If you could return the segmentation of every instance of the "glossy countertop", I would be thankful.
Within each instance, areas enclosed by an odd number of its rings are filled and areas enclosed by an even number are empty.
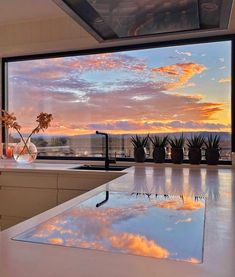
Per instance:
[[[38,243],[97,250],[150,257],[161,259],[171,259],[194,263],[203,263],[203,257],[204,226],[205,218],[205,199],[200,197],[195,197],[149,194],[140,194],[124,192],[116,192],[104,191],[99,193],[58,215],[20,234],[13,238],[14,240],[32,243]]]
[[[22,164],[18,163],[13,159],[0,159],[0,171],[6,171],[31,172],[56,172],[66,170],[67,172],[70,168],[78,166],[77,162],[72,163],[68,163],[60,162],[55,163],[44,161],[46,162],[36,162],[28,164]]]
[[[235,170],[231,167],[223,167],[215,166],[199,167],[195,166],[191,167],[162,165],[144,165],[128,168],[124,175],[95,189],[43,213],[0,233],[0,276],[13,277],[18,276],[22,277],[33,276],[57,277],[84,276],[143,276],[204,276],[233,277],[235,269]],[[189,197],[201,196],[206,197],[206,212],[204,247],[204,259],[202,264],[196,264],[164,259],[157,259],[150,257],[146,257],[101,251],[45,244],[37,244],[12,240],[12,238],[56,216],[96,195],[105,191],[155,195],[183,195]]]
[[[33,163],[27,164],[22,164],[18,163],[13,159],[0,159],[0,172],[14,171],[21,172],[41,172],[56,173],[65,171],[67,173],[75,173],[79,171],[72,168],[89,164],[98,165],[104,165],[104,161],[98,161],[76,160],[37,160]],[[148,167],[152,168],[153,166],[159,168],[163,168],[166,166],[173,168],[183,168],[181,167],[188,168],[208,168],[208,165],[204,164],[198,165],[183,164],[185,165],[169,164],[154,164],[150,162],[141,163],[127,162],[122,161],[112,166],[128,166],[127,170],[119,171],[114,172],[122,172],[126,173],[129,172],[133,172],[134,168],[143,168]],[[219,165],[218,168],[224,169],[232,168],[232,165]],[[86,172],[90,172],[92,171],[82,170],[80,171]],[[94,172],[103,172],[99,170],[97,171],[91,170]],[[112,171],[107,171],[110,172]]]

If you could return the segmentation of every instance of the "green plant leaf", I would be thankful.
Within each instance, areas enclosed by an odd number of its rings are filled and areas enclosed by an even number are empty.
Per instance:
[[[160,147],[166,147],[168,142],[168,136],[161,137],[159,136],[155,136],[152,138],[153,137],[149,137],[149,138],[151,142],[155,148]]]
[[[142,148],[146,147],[148,142],[149,136],[149,135],[142,137],[141,136],[136,134],[135,136],[131,136],[131,142],[134,148]]]
[[[216,135],[212,136],[214,135],[210,134],[205,141],[205,145],[207,149],[219,149],[220,147],[220,136]]]
[[[171,147],[172,148],[183,148],[185,141],[185,137],[184,139],[183,132],[179,138],[175,137],[172,138],[168,140]]]
[[[189,139],[187,139],[187,147],[190,148],[200,148],[198,149],[202,148],[202,147],[204,143],[204,138],[200,135],[197,136],[196,134],[195,136],[193,136]]]

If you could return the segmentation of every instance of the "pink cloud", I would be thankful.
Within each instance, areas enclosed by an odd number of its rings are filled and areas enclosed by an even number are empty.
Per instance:
[[[21,96],[14,98],[14,94],[10,94],[10,102],[15,104],[11,106],[12,111],[17,111],[16,114],[19,122],[24,122],[24,127],[29,129],[32,124],[32,118],[36,118],[36,115],[42,111],[52,113],[54,118],[52,127],[48,131],[56,130],[61,133],[59,126],[66,126],[67,132],[79,133],[80,129],[76,131],[72,127],[74,123],[79,121],[79,125],[83,133],[88,133],[102,125],[107,130],[116,130],[123,128],[124,132],[142,127],[144,129],[149,128],[155,130],[160,127],[165,127],[169,121],[168,129],[181,128],[186,128],[190,129],[207,127],[211,129],[216,128],[223,128],[223,125],[213,125],[213,121],[209,123],[218,112],[223,110],[223,105],[220,103],[215,103],[203,102],[200,96],[188,96],[176,94],[168,94],[164,92],[159,88],[155,87],[151,84],[146,84],[146,87],[131,87],[125,90],[115,90],[111,92],[93,92],[81,94],[62,92],[58,93],[48,92],[37,88],[31,89],[19,88],[17,89]]]
[[[178,128],[186,128],[190,130],[196,128],[222,129],[227,127],[217,123],[219,119],[217,114],[225,109],[222,102],[204,102],[202,96],[196,95],[192,96],[173,93],[168,93],[167,91],[178,87],[187,85],[189,80],[206,69],[203,65],[192,63],[178,63],[162,67],[150,68],[145,60],[132,57],[127,55],[117,53],[115,54],[106,54],[54,59],[48,60],[38,60],[21,63],[14,63],[9,65],[9,74],[11,78],[9,85],[9,99],[11,111],[15,111],[19,122],[24,126],[26,132],[33,126],[32,118],[36,118],[37,114],[43,111],[52,113],[54,118],[53,126],[47,131],[56,134],[81,134],[90,133],[99,126],[108,130],[128,132],[132,130],[147,130],[154,132],[161,128],[169,131]],[[105,90],[95,82],[91,82],[82,78],[82,73],[89,71],[108,71],[116,69],[129,72],[135,72],[139,78],[133,79],[111,81],[105,80],[109,84]],[[143,75],[149,76],[153,73],[164,75],[169,81],[152,81],[148,78],[142,79]],[[21,97],[15,97],[16,93]]]
[[[71,72],[74,73],[83,73],[87,71],[95,71],[122,70],[135,72],[140,73],[148,69],[148,67],[143,59],[139,59],[125,54],[113,53],[106,53],[102,54],[94,55],[78,56],[63,58],[59,58],[47,59],[35,60],[23,62],[16,62],[12,64],[9,64],[9,74],[16,76],[29,76],[32,78],[38,78],[46,80],[52,80],[69,76]]]
[[[136,121],[112,121],[108,123],[96,123],[88,124],[88,125],[84,127],[90,130],[98,130],[96,129],[105,130],[111,132],[116,130],[126,132],[134,132],[140,130],[144,130],[147,132],[155,132],[161,130],[168,130],[169,132],[173,131],[177,129],[188,130],[194,130],[192,131],[199,130],[222,130],[227,128],[228,129],[232,127],[230,125],[211,123],[206,122],[184,121],[186,122],[178,121],[171,121],[163,122],[157,121],[149,123],[148,121],[141,123],[140,123]]]

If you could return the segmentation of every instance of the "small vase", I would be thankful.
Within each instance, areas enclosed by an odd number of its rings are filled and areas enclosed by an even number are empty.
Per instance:
[[[27,143],[26,144],[27,138],[24,138],[24,142],[21,138],[21,140],[15,147],[13,151],[13,154],[15,161],[21,164],[27,164],[31,163],[36,159],[37,155],[37,149],[35,145],[29,139]]]

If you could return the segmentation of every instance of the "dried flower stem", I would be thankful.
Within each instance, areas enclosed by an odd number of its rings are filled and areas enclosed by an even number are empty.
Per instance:
[[[0,119],[5,127],[9,129],[10,128],[12,128],[16,130],[22,140],[24,144],[24,146],[23,148],[16,158],[17,159],[18,159],[20,155],[24,152],[25,148],[26,148],[28,152],[31,156],[33,159],[33,155],[30,152],[29,148],[28,148],[27,144],[32,135],[40,132],[40,130],[44,131],[46,129],[50,126],[50,123],[53,119],[52,114],[45,113],[41,112],[37,117],[36,122],[39,124],[33,130],[25,141],[20,131],[21,127],[16,121],[16,115],[15,117],[14,113],[10,113],[4,110],[2,110],[2,114],[3,114]]]
[[[16,158],[17,160],[19,158],[24,151],[25,149],[25,147],[32,158],[33,158],[33,155],[31,154],[27,144],[29,139],[28,137],[26,141],[25,140],[21,134],[18,129],[15,129],[18,133],[20,137],[24,144],[24,146],[21,151],[20,154],[19,152]]]
[[[20,153],[17,155],[16,159],[18,159],[24,151],[25,150],[25,146],[26,148],[28,151],[28,152],[31,156],[33,159],[33,155],[31,154],[27,144],[33,134],[35,133],[39,126],[39,123],[38,126],[30,133],[31,134],[27,137],[26,142],[20,132],[16,129],[16,130],[20,136],[24,144],[24,146]]]

